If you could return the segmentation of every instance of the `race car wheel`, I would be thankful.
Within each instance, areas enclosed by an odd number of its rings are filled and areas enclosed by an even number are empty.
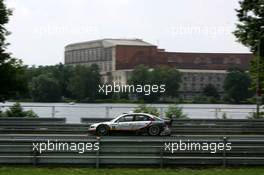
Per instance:
[[[99,136],[103,136],[108,135],[109,131],[109,130],[108,126],[104,125],[99,125],[96,130],[96,132]]]
[[[159,126],[155,125],[151,126],[150,126],[148,130],[148,134],[151,136],[155,136],[159,135],[161,131]]]

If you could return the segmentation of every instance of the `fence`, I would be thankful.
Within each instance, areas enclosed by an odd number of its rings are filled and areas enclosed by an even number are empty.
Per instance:
[[[88,105],[52,105],[54,106],[46,105],[21,105],[26,109],[31,109],[35,112],[41,117],[50,117],[54,118],[56,117],[67,118],[67,123],[80,123],[80,118],[111,118],[116,116],[122,113],[133,111],[138,105],[129,104],[126,106],[118,105],[90,104]],[[220,106],[222,105],[209,107],[201,106],[189,106],[181,105],[184,113],[188,115],[189,118],[221,118],[225,117],[235,119],[241,119],[246,118],[252,115],[256,110],[255,106],[228,107]],[[161,117],[164,117],[168,106],[154,105],[153,106],[158,108]],[[12,105],[0,105],[0,109],[5,110]],[[263,108],[260,109],[263,111]]]
[[[178,120],[173,120],[171,128],[172,132],[172,135],[210,135],[214,134],[225,135],[244,134],[259,135],[264,135],[264,119],[201,119],[176,119]],[[90,124],[100,122],[111,120],[108,118],[81,118],[82,124],[73,124],[63,123],[64,119],[61,118],[57,119],[55,118],[45,119],[45,123],[43,123],[43,119],[37,118],[39,119],[26,119],[27,123],[21,119],[17,121],[15,120],[7,122],[3,119],[0,120],[0,134],[14,134],[19,133],[38,134],[36,133],[43,134],[88,134],[88,129]],[[54,121],[59,120],[56,122]]]
[[[130,166],[169,167],[188,165],[238,166],[239,165],[264,165],[264,136],[255,136],[229,136],[225,137],[219,136],[187,136],[167,137],[104,137],[100,138],[90,137],[80,137],[66,136],[62,137],[40,136],[29,136],[25,137],[19,136],[6,136],[0,137],[0,164],[21,164],[44,165],[79,165],[96,167],[113,166]],[[91,143],[98,142],[100,147],[98,150],[88,151],[81,154],[76,152],[66,150],[62,151],[48,151],[41,154],[37,151],[33,151],[33,143],[38,142],[47,142],[47,140],[66,143],[84,143],[82,142]],[[178,150],[173,153],[170,151],[165,149],[165,144],[170,143],[178,143],[180,142],[211,143],[231,143],[231,150],[227,151],[226,149],[212,153],[208,150]]]
[[[46,123],[61,124],[66,123],[66,119],[64,118],[30,118],[8,117],[0,117],[0,124],[18,124],[16,125],[25,124],[46,124]]]

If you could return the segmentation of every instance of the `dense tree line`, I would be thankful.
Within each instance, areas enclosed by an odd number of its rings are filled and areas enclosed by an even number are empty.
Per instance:
[[[252,81],[252,87],[256,92],[256,84],[258,77],[259,77],[259,82],[260,88],[259,93],[262,94],[262,102],[264,98],[264,0],[240,0],[240,7],[236,10],[237,12],[238,21],[236,29],[234,33],[238,40],[240,42],[251,50],[254,54],[254,58],[251,62],[250,70],[250,74]],[[257,74],[259,71],[259,76]],[[259,62],[259,66],[257,66],[258,64]]]
[[[71,66],[62,64],[51,66],[45,66],[33,67],[24,66],[22,69],[21,80],[25,85],[24,91],[18,91],[12,99],[16,100],[40,102],[68,102],[72,101],[83,102],[123,102],[119,99],[123,99],[127,102],[132,99],[132,101],[159,102],[164,102],[168,101],[175,102],[176,99],[179,99],[178,92],[181,82],[181,73],[175,69],[163,66],[154,68],[150,68],[146,66],[142,65],[137,66],[131,74],[128,84],[137,85],[155,85],[159,86],[164,84],[166,91],[162,93],[161,92],[151,93],[147,95],[143,93],[111,93],[107,95],[99,92],[99,85],[102,85],[100,71],[97,65],[86,66],[84,65]],[[250,99],[253,95],[251,85],[251,80],[248,72],[237,69],[230,69],[224,83],[224,97],[222,100],[221,96],[216,87],[210,84],[204,88],[201,96],[195,97],[192,102],[197,103],[215,103],[219,102],[234,103],[249,103]]]
[[[155,85],[159,86],[164,85],[165,89],[165,92],[158,92],[147,95],[144,92],[140,93],[136,93],[136,96],[140,99],[148,102],[152,102],[157,101],[161,98],[173,98],[177,97],[178,93],[178,90],[180,86],[181,80],[181,75],[179,71],[174,68],[163,66],[152,68],[142,65],[138,65],[134,70],[129,81],[129,84],[140,85],[144,86],[145,85]]]
[[[252,81],[251,81],[249,73],[246,72],[240,69],[232,68],[234,69],[230,69],[224,83],[224,90],[225,94],[224,99],[226,102],[238,104],[236,103],[243,103],[247,102],[248,99],[254,95],[254,92],[251,87]]]
[[[12,57],[11,54],[6,51],[8,44],[6,41],[6,36],[10,34],[10,32],[6,30],[5,25],[9,21],[9,17],[12,13],[12,11],[8,9],[7,8],[3,1],[4,0],[0,0],[0,13],[1,11],[0,20],[0,102],[5,100],[13,96],[15,96],[18,91],[22,92],[25,91],[26,84],[22,81],[23,75],[22,63],[21,61],[17,59]]]
[[[128,100],[131,94],[113,93],[106,96],[105,94],[99,93],[99,85],[102,85],[99,67],[95,64],[90,66],[81,65],[73,66],[59,64],[52,66],[41,66],[37,67],[33,66],[32,67],[24,66],[23,69],[24,74],[23,77],[23,81],[27,84],[25,93],[18,93],[14,99],[23,100],[28,100],[38,102],[54,102],[67,101],[90,102],[94,102],[99,99],[103,101],[110,100],[116,100],[122,98]],[[152,84],[160,85],[162,84],[166,85],[166,93],[152,93],[148,95],[135,94],[138,100],[143,100],[147,102],[155,102],[159,101],[161,97],[175,98],[177,95],[181,80],[180,73],[176,69],[165,67],[159,67],[151,69],[146,66],[140,65],[132,72],[131,78],[129,81],[130,84],[137,84],[141,85]]]
[[[99,69],[97,65],[87,66],[81,65],[75,66],[71,66],[60,64],[53,66],[44,66],[34,67],[36,66],[29,67],[25,66],[24,69],[25,74],[24,81],[27,82],[27,93],[22,94],[16,98],[25,99],[31,99],[36,102],[52,102],[69,101],[74,100],[82,102],[91,102],[95,100],[98,96],[98,87],[100,83],[100,78]]]
[[[223,94],[221,95],[217,88],[214,85],[210,84],[204,87],[202,94],[193,98],[193,103],[229,103],[233,104],[248,103],[252,103],[254,100],[253,95],[254,97],[254,92],[252,86],[252,81],[249,72],[236,68],[232,68],[228,70],[227,75],[224,81],[223,88]]]

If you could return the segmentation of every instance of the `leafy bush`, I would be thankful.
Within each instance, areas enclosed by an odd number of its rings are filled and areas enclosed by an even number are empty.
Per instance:
[[[228,70],[228,73],[224,81],[224,87],[223,85],[224,91],[224,100],[229,103],[233,103],[237,104],[241,103],[245,103],[246,100],[254,95],[254,93],[251,88],[252,86],[252,82],[250,77],[248,73],[243,70],[237,68],[233,68],[233,69]]]
[[[203,91],[203,95],[207,97],[211,97],[215,99],[219,99],[220,97],[220,95],[217,89],[214,85],[210,84],[209,84],[205,87],[204,87]]]
[[[200,96],[195,96],[192,101],[192,103],[195,103],[204,104],[208,103],[208,98],[206,96],[198,95]]]
[[[219,100],[218,100],[214,97],[207,96],[201,95],[197,95],[199,96],[196,96],[193,98],[192,103],[201,104],[212,104],[220,102]]]
[[[180,119],[181,118],[188,118],[186,114],[183,113],[182,108],[176,105],[171,105],[167,108],[169,109],[165,112],[165,115],[166,117],[171,119],[174,118]],[[161,115],[160,114],[157,108],[155,107],[153,107],[149,105],[144,104],[140,104],[133,112],[139,113],[143,112],[141,113],[146,113],[151,114],[157,116]]]
[[[179,119],[188,118],[186,114],[183,113],[182,108],[177,105],[170,105],[168,108],[168,109],[165,114],[166,117],[172,119]]]
[[[10,107],[11,108],[6,111],[1,113],[0,116],[1,117],[27,117],[36,118],[39,116],[31,110],[25,111],[23,109],[20,104],[21,103],[15,103],[14,105]]]
[[[61,100],[61,91],[60,89],[58,80],[55,80],[57,79],[52,76],[54,75],[48,74],[40,74],[40,75],[33,78],[31,84],[30,83],[30,88],[31,94],[33,101],[38,102],[56,102]]]
[[[160,114],[158,111],[158,109],[149,105],[149,106],[145,104],[142,104],[138,105],[138,106],[134,111],[134,112],[139,113],[146,113],[151,114],[157,116],[161,115]]]
[[[264,112],[259,112],[259,116],[258,117],[256,112],[252,112],[254,113],[250,113],[250,115],[246,117],[249,119],[263,119],[264,117]]]
[[[222,115],[222,119],[227,119],[227,115],[225,111]]]

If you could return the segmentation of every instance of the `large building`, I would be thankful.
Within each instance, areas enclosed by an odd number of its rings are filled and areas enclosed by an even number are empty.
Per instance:
[[[126,84],[132,71],[137,65],[144,64],[153,67],[160,65],[166,65],[178,69],[182,74],[182,81],[180,89],[180,94],[182,98],[188,99],[201,93],[208,84],[213,84],[221,94],[223,91],[223,84],[228,68],[232,67],[236,67],[247,70],[249,68],[249,64],[252,54],[230,53],[193,53],[171,52],[167,52],[163,49],[159,49],[156,45],[151,44],[139,39],[103,39],[93,41],[77,43],[68,45],[65,48],[65,64],[77,65],[78,64],[87,64],[85,65],[97,64],[101,71],[103,82],[113,82]]]
[[[104,39],[102,40],[98,40],[92,41],[73,44],[67,45],[65,48],[65,64],[70,64],[74,65],[79,64],[87,64],[85,65],[97,64],[99,67],[103,76],[104,82],[111,81],[111,75],[115,73],[114,71],[119,70],[123,70],[127,61],[134,60],[130,56],[134,56],[143,52],[148,52],[148,56],[152,51],[153,55],[157,47],[153,45],[138,39],[131,40],[119,39]]]

